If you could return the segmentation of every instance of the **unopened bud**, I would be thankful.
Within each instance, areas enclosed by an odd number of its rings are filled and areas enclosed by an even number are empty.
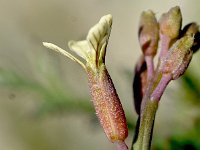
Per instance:
[[[157,21],[155,17],[155,14],[150,10],[142,12],[140,19],[139,28],[139,33],[138,33],[140,45],[145,56],[155,56],[157,51],[158,44],[159,38],[159,26]]]
[[[182,35],[189,35],[194,36],[198,31],[199,33],[199,26],[195,23],[190,23],[188,24],[184,27],[182,31]]]
[[[174,39],[178,37],[179,35],[179,34],[181,27],[182,21],[182,17],[180,9],[177,5],[176,7],[171,8],[168,12],[163,14],[160,19],[159,24],[160,22],[160,33],[166,35],[171,39]]]
[[[195,51],[199,50],[200,46],[200,37],[199,26],[195,23],[191,23],[187,25],[186,25],[182,31],[181,37],[185,35],[189,35],[194,36],[194,41],[193,45],[191,49],[193,52],[197,52]]]
[[[188,36],[185,36],[175,42],[170,49],[167,54],[162,60],[161,58],[161,68],[160,68],[163,74],[170,74],[172,77],[172,79],[176,79],[182,75],[184,73],[188,66],[191,60],[193,52],[191,49],[192,46],[194,42],[194,37],[192,36],[186,35]]]

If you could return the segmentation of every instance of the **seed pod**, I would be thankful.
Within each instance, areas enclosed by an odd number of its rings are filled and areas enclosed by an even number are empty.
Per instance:
[[[160,33],[166,35],[171,39],[174,39],[178,37],[179,35],[179,34],[181,27],[182,21],[182,17],[180,9],[177,5],[176,7],[171,8],[168,12],[163,14],[160,19],[159,21],[160,25]]]
[[[112,21],[112,15],[106,15],[101,18],[98,24],[91,28],[87,36],[86,40],[82,41],[70,41],[68,44],[69,48],[86,61],[86,64],[64,50],[50,43],[42,43],[47,47],[63,54],[73,60],[79,63],[85,70],[88,76],[89,87],[92,98],[93,103],[99,120],[107,136],[110,141],[115,143],[120,146],[125,145],[124,141],[128,135],[128,130],[125,115],[120,101],[111,79],[105,65],[105,61],[106,49],[111,29]]]
[[[155,17],[155,14],[150,10],[142,12],[140,19],[139,28],[138,37],[139,35],[139,42],[143,52],[145,56],[155,56],[157,51],[158,44],[159,38],[159,26],[157,21]]]
[[[166,56],[161,61],[161,69],[163,74],[170,74],[172,77],[172,79],[176,79],[179,77],[184,73],[188,66],[191,60],[193,52],[191,49],[192,46],[194,42],[194,40],[193,36],[187,35],[183,37],[175,42],[168,52]]]

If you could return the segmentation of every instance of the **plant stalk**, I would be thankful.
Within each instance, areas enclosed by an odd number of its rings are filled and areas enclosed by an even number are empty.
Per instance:
[[[153,133],[154,122],[160,99],[166,87],[171,80],[171,76],[169,75],[163,75],[159,73],[155,76],[155,79],[157,80],[153,80],[149,81],[149,84],[147,88],[144,96],[142,102],[140,118],[141,118],[140,122],[139,131],[136,142],[135,143],[133,146],[132,150],[150,150],[151,142],[152,137]]]
[[[146,110],[145,108],[142,118],[141,116],[141,121],[139,131],[138,138],[136,142],[133,147],[134,150],[149,150],[151,145],[151,140],[153,129],[155,117],[158,106],[158,101],[153,101],[149,100],[147,101]]]

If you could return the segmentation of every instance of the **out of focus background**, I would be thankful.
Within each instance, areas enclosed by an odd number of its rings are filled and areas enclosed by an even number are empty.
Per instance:
[[[98,22],[101,16],[109,13],[113,15],[113,25],[106,56],[106,64],[122,102],[127,117],[129,128],[129,136],[126,142],[130,147],[134,132],[135,124],[137,117],[133,107],[132,88],[133,72],[135,64],[141,54],[137,37],[138,24],[140,13],[144,10],[153,9],[158,19],[162,13],[167,11],[174,6],[179,5],[182,11],[183,17],[183,25],[188,23],[194,21],[200,24],[200,9],[199,0],[181,0],[177,1],[141,0],[139,1],[131,0],[122,1],[116,0],[20,0],[16,1],[0,0],[0,150],[76,150],[80,149],[85,150],[114,150],[116,147],[107,140],[95,116],[94,110],[91,102],[87,85],[87,76],[81,67],[67,58],[47,49],[41,45],[43,41],[52,42],[67,50],[67,41],[72,40],[80,40],[85,38],[89,29]],[[187,72],[182,78],[175,81],[169,85],[166,92],[163,96],[156,118],[152,150],[177,150],[181,149],[196,150],[200,150],[200,52],[195,54]]]

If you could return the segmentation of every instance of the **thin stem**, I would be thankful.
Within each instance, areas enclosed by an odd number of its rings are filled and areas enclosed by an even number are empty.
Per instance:
[[[128,147],[125,142],[124,142],[118,141],[120,142],[115,142],[116,145],[118,150],[128,150]]]
[[[157,73],[157,75],[153,78],[157,80],[150,80],[145,94],[142,101],[143,102],[142,106],[141,115],[141,119],[140,124],[138,137],[136,142],[133,147],[134,150],[149,150],[151,145],[151,140],[153,132],[154,123],[155,117],[157,110],[159,101],[166,87],[171,80],[171,76],[169,75],[162,75],[161,80],[159,77],[159,73]]]
[[[143,125],[142,125],[144,129],[143,139],[142,150],[149,150],[151,145],[151,139],[153,131],[155,117],[157,110],[158,106],[158,102],[156,101],[148,101],[146,110],[144,115],[146,115],[143,118],[144,122],[143,120]]]
[[[168,84],[171,80],[172,79],[171,75],[163,75],[158,85],[154,91],[151,96],[151,100],[154,100],[159,101],[164,91]]]
[[[145,56],[145,60],[147,65],[147,74],[148,76],[147,77],[149,82],[153,77],[154,73],[154,69],[153,56]]]
[[[149,110],[150,107],[148,107],[149,105],[150,100],[150,96],[154,87],[155,84],[156,86],[158,81],[159,83],[159,78],[157,77],[155,82],[153,79],[148,82],[145,94],[143,97],[142,101],[140,114],[139,119],[140,124],[139,127],[139,131],[138,136],[137,136],[134,144],[132,148],[132,150],[148,150],[148,147],[151,147],[147,144],[148,142],[150,146],[151,141],[151,137],[147,131],[150,131],[149,128],[152,132],[153,127],[152,118],[154,121],[154,118],[156,110]],[[149,137],[149,141],[145,144],[143,143],[145,135]],[[146,147],[146,148],[142,146],[145,145]],[[157,107],[152,107],[152,108],[156,108]],[[157,104],[153,104],[155,105],[157,106]],[[154,114],[151,113],[152,111]],[[151,114],[149,114],[150,111]],[[145,129],[146,128],[148,129]],[[147,141],[147,138],[146,139]]]
[[[155,117],[158,106],[158,101],[150,101],[150,99],[147,103],[146,108],[144,112],[142,119],[141,117],[141,121],[140,125],[138,138],[136,142],[133,147],[134,150],[149,150],[151,145],[151,140],[153,129]]]
[[[161,42],[161,46],[160,57],[158,58],[161,58],[166,55],[166,54],[169,49],[171,40],[168,36],[161,34],[160,35]]]

